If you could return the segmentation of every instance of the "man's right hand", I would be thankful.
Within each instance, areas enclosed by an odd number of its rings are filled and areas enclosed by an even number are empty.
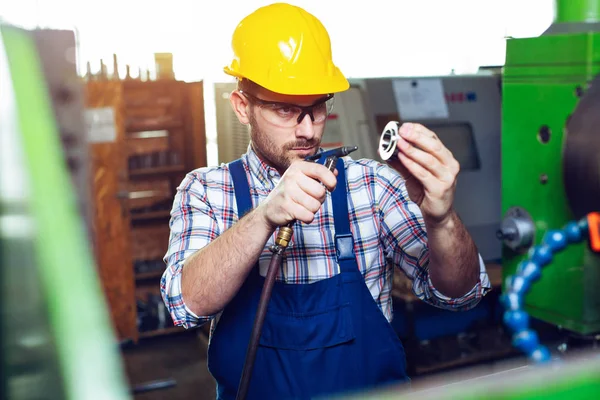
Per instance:
[[[291,164],[282,177],[278,184],[263,203],[257,208],[265,221],[272,229],[285,225],[295,220],[310,224],[314,219],[315,215],[326,198],[326,190],[333,191],[337,182],[336,175],[321,164],[305,161],[298,161]]]

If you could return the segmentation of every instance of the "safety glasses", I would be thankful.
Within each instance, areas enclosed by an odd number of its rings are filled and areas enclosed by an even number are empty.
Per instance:
[[[334,98],[333,94],[329,94],[318,100],[314,103],[308,106],[304,106],[288,103],[263,100],[249,93],[240,90],[239,92],[247,98],[251,102],[257,105],[264,119],[274,125],[282,127],[293,127],[302,122],[305,116],[309,116],[312,122],[316,124],[323,123],[333,110]]]

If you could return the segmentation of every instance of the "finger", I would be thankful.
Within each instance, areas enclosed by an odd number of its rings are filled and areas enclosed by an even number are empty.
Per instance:
[[[322,202],[325,198],[326,194],[326,188],[318,181],[307,176],[301,173],[297,180],[297,184],[301,190],[302,190],[310,196]]]
[[[433,155],[443,163],[450,166],[454,158],[449,150],[444,146],[435,133],[420,124],[406,123],[401,126],[399,130],[400,136],[412,144],[418,147],[424,151]]]
[[[402,177],[406,180],[407,180],[411,177],[410,173],[398,158],[390,158],[387,162],[390,166],[400,173]]]
[[[303,162],[299,164],[300,170],[306,175],[321,182],[326,186],[328,190],[333,191],[337,183],[337,179],[334,173],[327,169],[324,165],[312,162]]]
[[[411,161],[415,162],[439,179],[445,181],[451,181],[454,177],[448,168],[444,165],[435,157],[431,154],[417,148],[401,138],[399,138],[397,144],[398,149],[401,151],[397,154],[407,156]]]
[[[292,190],[290,194],[293,202],[301,206],[314,214],[321,208],[322,202],[316,198],[310,195],[303,191],[299,185]],[[313,182],[318,185],[314,180]]]
[[[289,204],[290,209],[289,211],[296,221],[297,220],[306,223],[310,223],[314,220],[315,216],[315,212],[312,212],[300,204],[295,202]]]
[[[403,164],[410,173],[417,179],[421,182],[426,190],[430,192],[434,191],[441,182],[433,176],[431,172],[416,162],[412,160],[407,156],[399,152],[398,157]]]

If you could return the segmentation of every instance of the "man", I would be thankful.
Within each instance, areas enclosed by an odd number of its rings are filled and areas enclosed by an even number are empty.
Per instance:
[[[407,381],[404,350],[389,322],[392,315],[390,295],[394,265],[412,279],[415,294],[430,304],[455,310],[474,307],[490,287],[485,268],[473,242],[452,207],[458,164],[434,133],[419,124],[402,125],[398,158],[390,166],[371,160],[342,159],[335,172],[303,158],[317,153],[334,94],[348,89],[349,83],[332,61],[329,36],[319,20],[302,9],[286,4],[275,4],[258,9],[243,20],[233,34],[232,45],[235,57],[225,71],[238,79],[238,89],[231,93],[230,102],[240,122],[251,127],[251,146],[239,161],[218,167],[200,168],[188,174],[179,187],[172,210],[171,233],[161,291],[175,323],[188,328],[212,321],[208,365],[217,382],[218,398],[235,399],[252,325],[277,228],[294,221],[292,240],[288,247],[270,301],[249,390],[249,398],[303,398],[371,388],[382,384]],[[341,246],[353,239],[354,246]]]

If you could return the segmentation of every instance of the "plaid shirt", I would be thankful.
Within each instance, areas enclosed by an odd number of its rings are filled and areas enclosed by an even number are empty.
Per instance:
[[[429,255],[424,221],[419,207],[408,198],[403,179],[396,171],[385,165],[372,160],[353,160],[346,156],[345,161],[348,182],[350,222],[358,265],[373,298],[387,319],[392,321],[392,288],[394,265],[400,268],[413,282],[413,292],[422,300],[437,307],[456,310],[473,308],[491,287],[483,262],[480,256],[480,281],[462,298],[449,298],[437,291],[432,284],[428,272]],[[188,257],[211,242],[238,220],[232,179],[226,164],[218,167],[199,168],[187,174],[178,188],[171,213],[169,246],[164,259],[167,266],[160,283],[161,293],[175,324],[190,328],[212,320],[216,315],[197,316],[186,307],[181,292],[181,275],[183,264]],[[331,277],[339,272],[335,254],[333,210],[329,192],[326,199],[311,225],[298,222],[294,225],[292,240],[287,249],[277,279],[290,284],[305,284]],[[253,207],[263,201],[281,178],[276,170],[262,162],[250,148],[242,158],[248,175]],[[269,249],[275,239],[275,232],[267,243],[259,259],[260,274],[265,276],[272,254]]]

